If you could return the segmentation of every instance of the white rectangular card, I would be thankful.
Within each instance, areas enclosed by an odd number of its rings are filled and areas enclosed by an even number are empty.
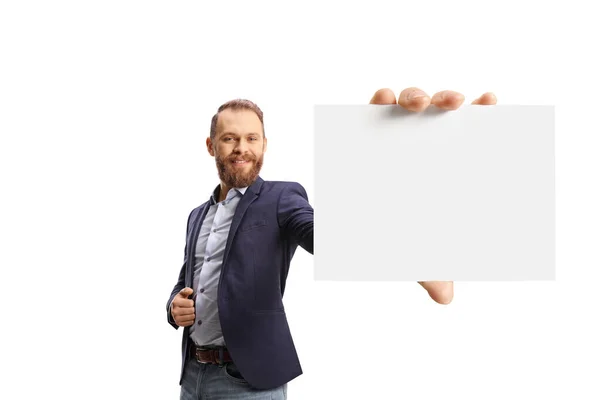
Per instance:
[[[555,275],[554,107],[509,105],[482,106],[464,105],[455,111],[442,111],[432,106],[422,113],[414,113],[392,105],[317,105],[315,109],[315,242],[314,255],[316,280],[384,281],[397,280],[513,281],[518,280],[554,280]]]

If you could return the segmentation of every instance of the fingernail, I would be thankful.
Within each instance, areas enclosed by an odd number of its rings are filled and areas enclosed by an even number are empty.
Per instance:
[[[408,96],[407,97],[408,100],[413,100],[419,98],[425,97],[427,96],[424,92],[419,90],[415,90],[415,91],[410,92]]]

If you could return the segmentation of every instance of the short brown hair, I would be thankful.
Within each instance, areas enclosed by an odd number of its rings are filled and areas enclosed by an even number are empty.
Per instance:
[[[213,141],[216,135],[216,130],[218,119],[219,113],[226,109],[239,110],[249,110],[254,112],[258,117],[261,123],[263,130],[263,138],[265,137],[263,117],[263,113],[261,109],[253,102],[249,100],[243,99],[235,99],[227,102],[223,104],[219,107],[217,112],[212,118],[210,132],[210,137]]]

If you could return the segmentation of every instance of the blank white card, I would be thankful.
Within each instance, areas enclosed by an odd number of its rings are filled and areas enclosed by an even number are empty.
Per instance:
[[[314,250],[315,276],[317,280],[373,281],[405,280],[503,281],[555,279],[555,222],[554,107],[504,105],[486,106],[464,105],[456,111],[442,111],[433,106],[421,113],[408,112],[399,106],[377,105],[320,105],[315,107],[315,241]]]

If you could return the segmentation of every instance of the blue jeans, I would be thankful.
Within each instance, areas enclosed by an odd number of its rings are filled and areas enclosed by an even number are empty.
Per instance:
[[[192,358],[186,361],[181,387],[180,400],[285,400],[287,399],[287,384],[275,389],[267,390],[259,390],[252,387],[244,380],[239,371],[233,363],[228,363],[220,366],[215,364],[203,364]]]

